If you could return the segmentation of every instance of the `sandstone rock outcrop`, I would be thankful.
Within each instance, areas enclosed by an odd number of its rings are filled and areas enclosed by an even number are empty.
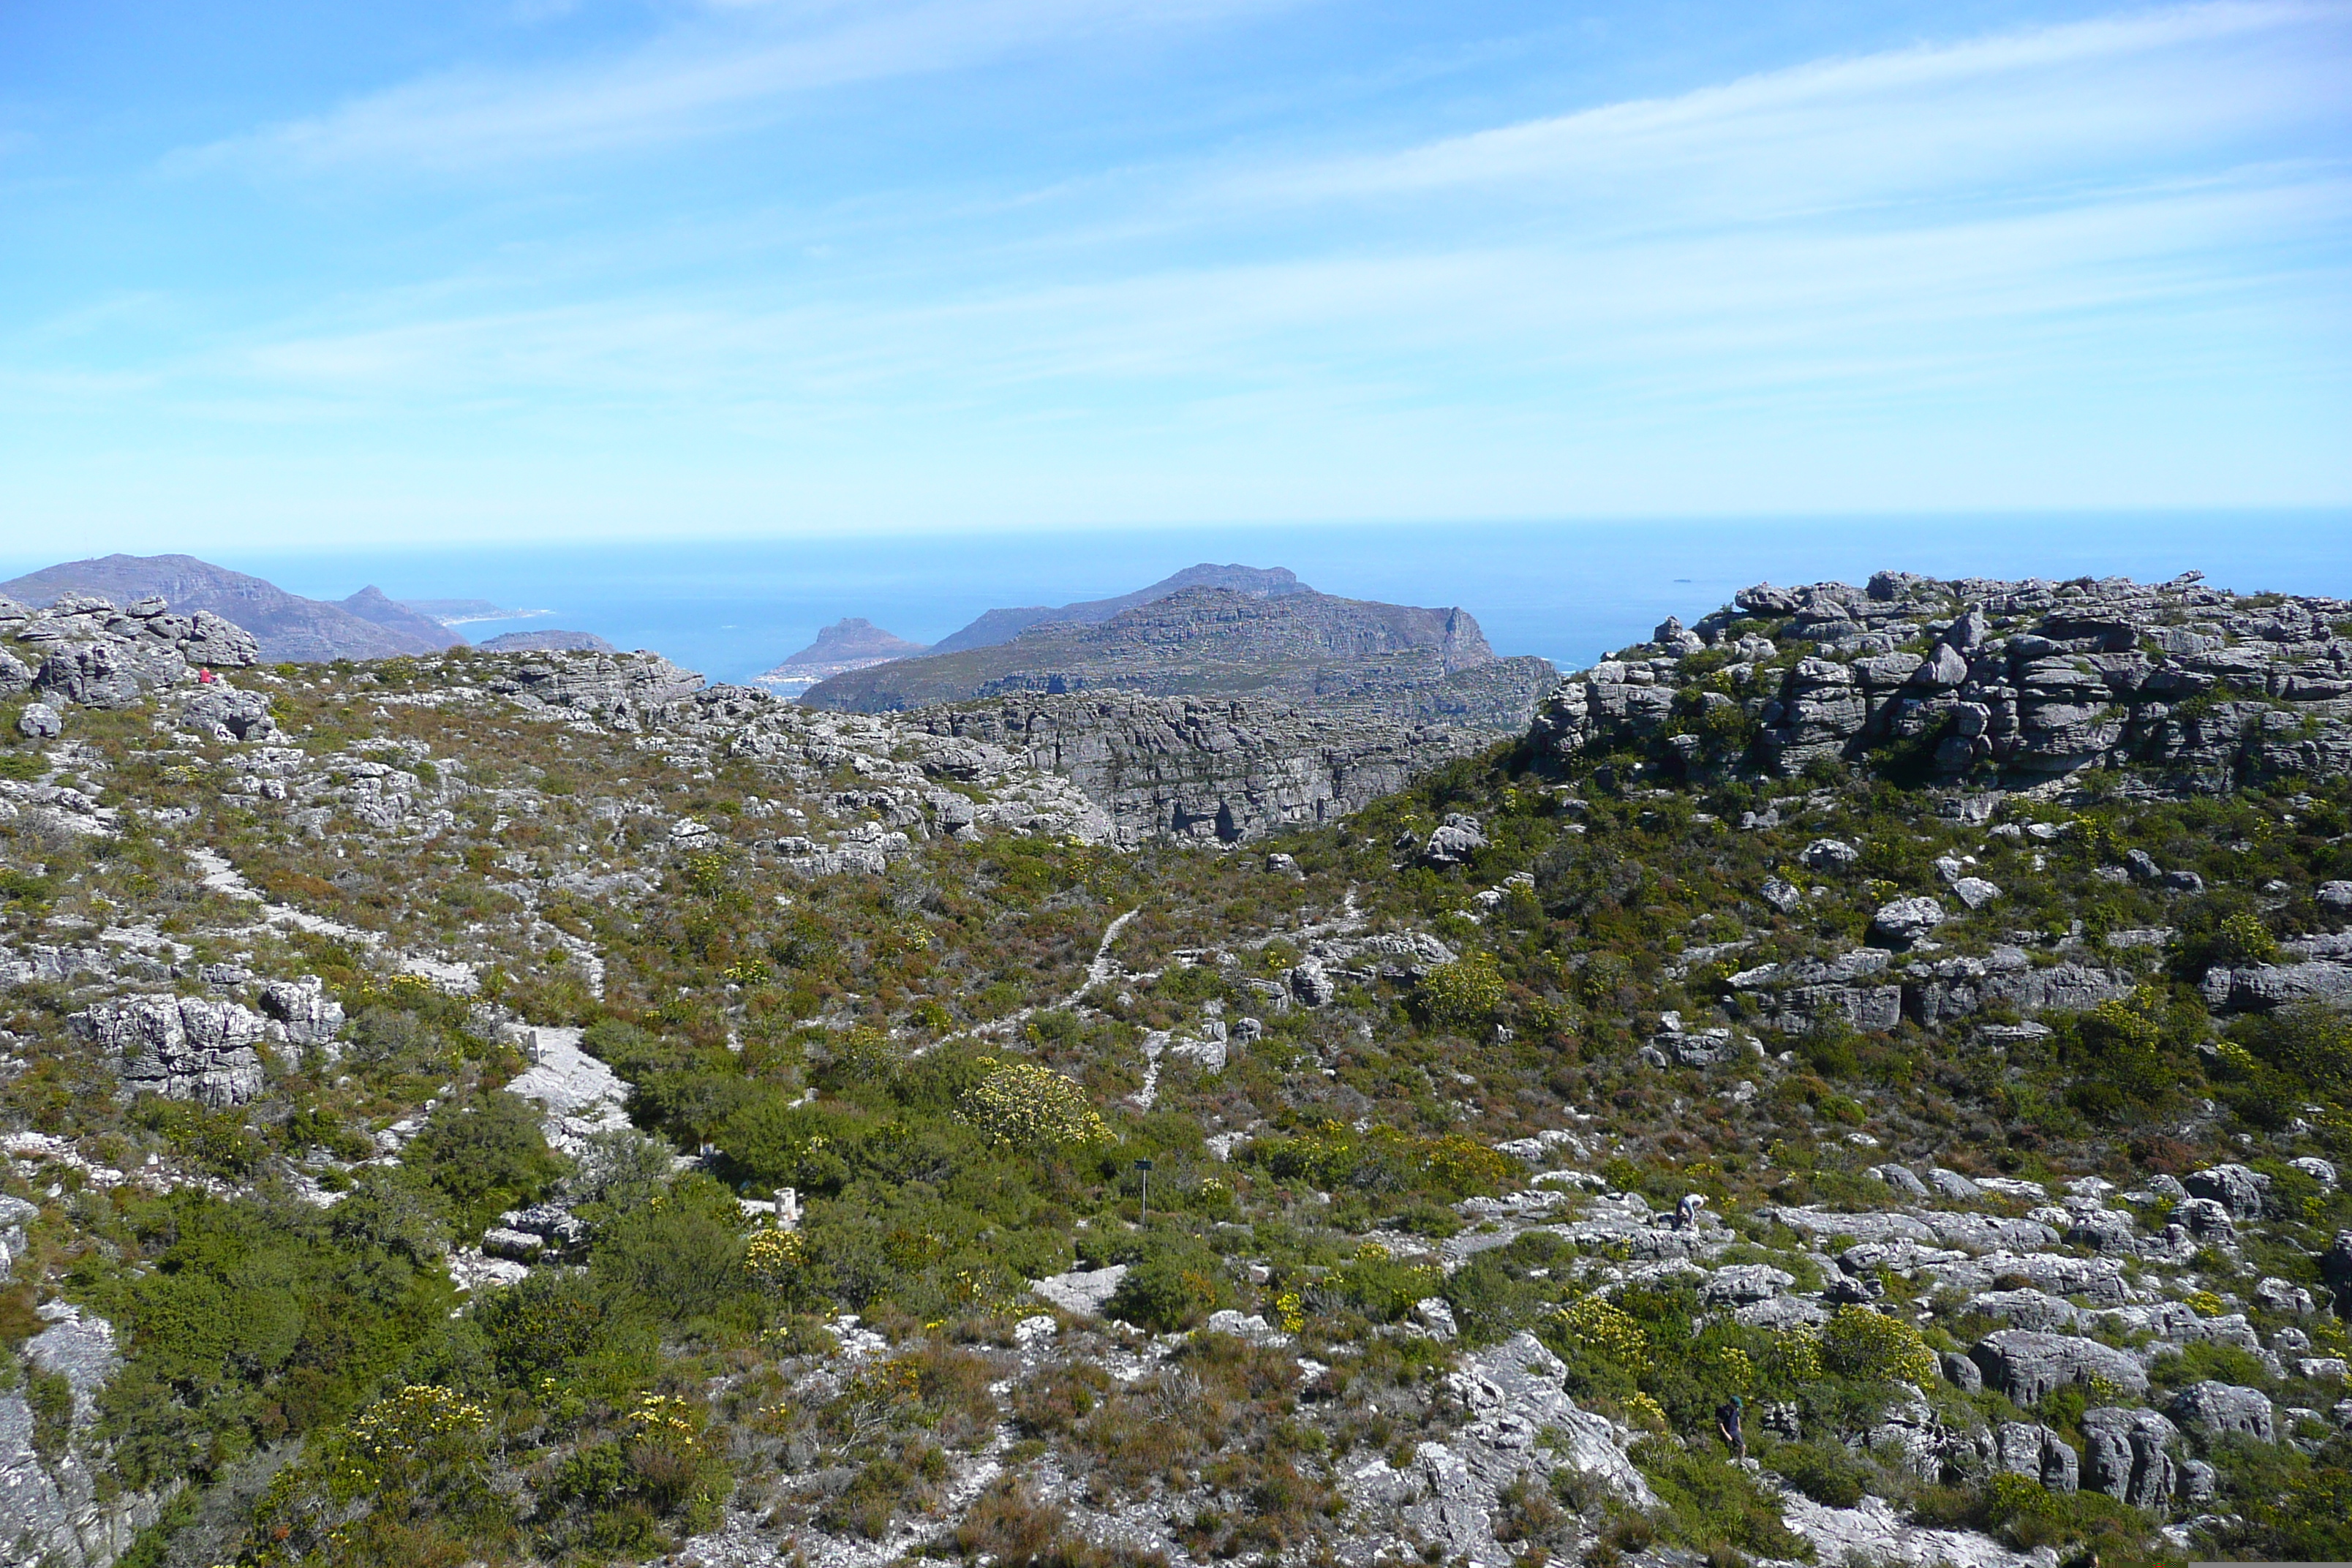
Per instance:
[[[28,691],[47,702],[117,709],[139,703],[149,691],[196,680],[201,668],[229,668],[249,666],[260,658],[255,641],[245,630],[206,611],[188,616],[171,614],[162,598],[147,598],[119,608],[110,600],[70,594],[38,610],[0,596],[0,699]]]
[[[2029,1406],[2067,1384],[2091,1385],[2095,1379],[2126,1392],[2143,1394],[2148,1385],[2146,1373],[2131,1354],[2092,1340],[2027,1330],[2003,1330],[1988,1336],[1971,1353],[1984,1377],[1986,1386],[2002,1391],[2019,1405]]]
[[[123,1096],[146,1092],[221,1107],[244,1104],[260,1092],[266,1078],[257,1045],[264,1037],[265,1020],[236,1003],[203,998],[154,995],[119,999],[72,1016],[74,1030],[114,1058]]]
[[[340,604],[289,594],[267,581],[183,554],[143,557],[118,554],[55,565],[0,584],[0,593],[54,608],[66,599],[97,595],[119,605],[152,601],[183,619],[236,626],[257,640],[257,657],[270,660],[319,661],[338,658],[370,659],[434,652],[457,639],[436,624],[368,589]],[[192,661],[219,666],[248,661],[191,653]]]
[[[2124,580],[1939,580],[1882,572],[1864,589],[1830,582],[1790,590],[1759,584],[1692,627],[1602,661],[1570,679],[1545,705],[1532,734],[1538,750],[1556,758],[1686,738],[1672,749],[1686,757],[1749,755],[1785,775],[1821,760],[1878,762],[1946,778],[1973,773],[2029,783],[2093,766],[2153,767],[2196,787],[2221,789],[2243,777],[2352,773],[2352,604],[2316,596],[2242,596],[2204,586],[2195,574],[2154,586]]]

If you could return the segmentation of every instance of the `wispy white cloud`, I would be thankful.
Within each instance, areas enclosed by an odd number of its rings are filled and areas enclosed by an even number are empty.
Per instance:
[[[1098,467],[1103,484],[1192,495],[1233,455],[1227,496],[1260,481],[1328,510],[1411,468],[1431,495],[1459,473],[1464,510],[1497,505],[1483,474],[1508,467],[1517,496],[1538,495],[1570,447],[1622,496],[1680,482],[1681,452],[1744,442],[1786,470],[1781,501],[1802,500],[1806,454],[1884,426],[1890,468],[1912,454],[1967,479],[1948,432],[2056,448],[2048,413],[2097,426],[2104,411],[2352,406],[2352,4],[2223,0],[1837,59],[1354,157],[1276,159],[1261,143],[1143,166],[1057,172],[1052,186],[885,191],[847,210],[669,214],[669,227],[548,232],[443,276],[325,299],[264,326],[197,334],[132,397],[188,426],[404,426],[434,440],[631,452],[747,442],[708,472],[710,485],[803,482],[839,496],[913,484],[905,451],[948,449],[1018,484]],[[326,165],[464,164],[683,138],[766,114],[793,91],[991,60],[1088,29],[1148,26],[1139,0],[913,0],[887,14],[834,0],[775,0],[593,68],[435,78],[215,153]],[[2293,421],[2267,421],[2311,494],[2352,474],[2294,446]],[[2119,468],[2172,472],[2155,436],[2104,429]],[[2214,452],[2180,464],[2267,483],[2252,458]],[[1357,478],[1288,454],[1366,450]]]
[[[1958,185],[2113,160],[2142,161],[2211,146],[2240,135],[2343,121],[2352,44],[2352,6],[2336,0],[2217,0],[2208,3],[1799,65],[1665,98],[1632,100],[1439,140],[1401,150],[1237,173],[1213,192],[1226,198],[1286,203],[1544,193],[1643,207],[1672,203],[1727,216],[1759,207],[1790,207],[1895,189],[1951,195]]]
[[[617,57],[528,68],[467,68],[439,73],[352,100],[329,112],[172,154],[167,164],[183,169],[241,163],[319,169],[352,165],[391,165],[453,172],[656,145],[761,123],[796,94],[984,65],[1070,39],[1130,30],[1178,28],[1277,5],[1288,0],[887,0],[871,5],[750,4],[711,7],[736,15],[684,25]]]
[[[2116,191],[2064,208],[1954,215],[1895,229],[1776,229],[1728,247],[1711,236],[1674,235],[1592,246],[1496,245],[1150,271],[1089,284],[1019,289],[983,298],[907,303],[838,300],[773,309],[751,300],[621,298],[547,310],[493,311],[278,338],[214,370],[357,404],[433,396],[541,397],[647,406],[786,401],[982,408],[1013,397],[1076,404],[1105,391],[1151,387],[1174,402],[1246,386],[1362,380],[1472,400],[1580,399],[1604,387],[1700,396],[1834,382],[1873,397],[1937,361],[1971,363],[2046,349],[2091,316],[2143,334],[2150,313],[2189,314],[2260,291],[2293,261],[2250,268],[2239,248],[2326,233],[2352,239],[2352,176],[2294,168],[2244,171],[2221,180]]]

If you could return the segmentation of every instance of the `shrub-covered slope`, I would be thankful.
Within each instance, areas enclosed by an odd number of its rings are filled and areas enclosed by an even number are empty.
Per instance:
[[[62,735],[26,736],[0,705],[0,1048],[5,1048],[0,1526],[24,1558],[165,1564],[695,1559],[704,1562],[1685,1561],[2346,1555],[2346,1147],[2352,1039],[2340,1002],[2352,914],[2346,783],[2264,766],[2194,793],[2157,764],[2084,767],[2024,793],[1926,780],[1892,749],[1778,777],[1757,752],[1672,723],[1565,752],[1539,732],[1260,852],[1112,847],[1098,811],[1026,760],[905,726],[665,687],[659,670],[459,652],[432,660],[241,672],[239,701],[179,686],[62,711]]]

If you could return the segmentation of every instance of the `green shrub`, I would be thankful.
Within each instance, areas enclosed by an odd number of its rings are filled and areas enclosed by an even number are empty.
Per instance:
[[[1764,1467],[1778,1473],[1806,1496],[1828,1507],[1851,1508],[1857,1504],[1873,1479],[1871,1468],[1834,1441],[1818,1441],[1773,1445],[1759,1457]]]
[[[1223,1304],[1225,1296],[1221,1266],[1215,1256],[1191,1237],[1164,1231],[1154,1233],[1142,1258],[1131,1266],[1105,1309],[1110,1315],[1144,1328],[1163,1332],[1193,1327]]]
[[[1491,1022],[1502,1007],[1507,994],[1505,982],[1494,955],[1474,951],[1454,963],[1433,966],[1423,976],[1416,992],[1420,1007],[1434,1027],[1467,1032]]]
[[[404,1166],[449,1199],[466,1229],[478,1232],[505,1209],[538,1200],[568,1168],[568,1163],[547,1147],[534,1105],[499,1090],[445,1101],[430,1114],[424,1128],[402,1152]]]
[[[734,1310],[746,1315],[756,1311],[756,1287],[744,1267],[746,1240],[734,1194],[706,1175],[682,1177],[670,1191],[614,1220],[597,1239],[591,1261],[592,1279],[620,1301],[668,1322],[691,1322]]]

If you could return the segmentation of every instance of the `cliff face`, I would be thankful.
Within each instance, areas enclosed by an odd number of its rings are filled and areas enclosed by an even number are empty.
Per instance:
[[[1160,837],[1221,845],[1255,839],[1286,827],[1332,822],[1397,789],[1439,763],[1494,743],[1492,731],[1436,725],[1368,723],[1251,700],[1133,696],[1125,694],[1013,697],[999,701],[908,716],[901,721],[932,735],[972,741],[1024,757],[1037,771],[1066,777],[1109,815],[1120,843]]]
[[[1884,572],[1861,589],[1831,582],[1791,590],[1759,584],[1688,629],[1670,618],[1647,644],[1571,677],[1544,706],[1531,734],[1538,749],[1559,759],[1622,749],[1662,749],[1688,763],[1753,761],[1786,776],[1821,760],[1877,762],[1929,776],[2027,784],[2092,767],[2152,770],[2179,786],[2211,790],[2289,772],[2336,777],[2352,771],[2352,604],[2326,598],[2235,595],[2204,586],[2195,574],[2154,586],[2125,581],[1937,580]]]
[[[802,700],[811,706],[868,712],[898,710],[1021,693],[1052,694],[1110,690],[1149,695],[1252,696],[1288,701],[1367,701],[1394,708],[1403,693],[1438,687],[1451,675],[1496,663],[1474,618],[1459,609],[1432,609],[1343,599],[1307,592],[1262,598],[1225,588],[1192,588],[1122,613],[1099,626],[1036,626],[1004,645],[904,660],[838,676],[812,689]]]

